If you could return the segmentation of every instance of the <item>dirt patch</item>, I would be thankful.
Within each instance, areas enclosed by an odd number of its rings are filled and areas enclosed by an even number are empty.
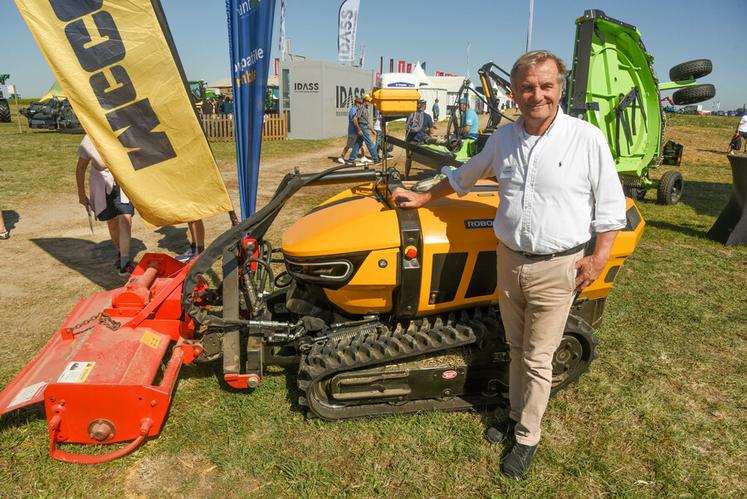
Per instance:
[[[212,485],[212,478],[217,467],[202,457],[187,454],[179,456],[165,456],[153,458],[146,458],[138,462],[128,470],[124,488],[125,496],[130,498],[159,497],[206,497],[211,495]]]

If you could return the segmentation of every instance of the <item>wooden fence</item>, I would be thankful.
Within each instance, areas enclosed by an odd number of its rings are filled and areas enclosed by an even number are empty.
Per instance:
[[[233,115],[213,115],[201,115],[201,124],[209,141],[225,142],[234,141],[234,122]],[[272,114],[266,114],[264,118],[263,137],[263,141],[285,140],[287,137],[287,114],[282,115]]]

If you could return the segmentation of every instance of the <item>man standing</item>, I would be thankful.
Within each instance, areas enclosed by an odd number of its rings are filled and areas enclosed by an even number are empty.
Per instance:
[[[352,149],[348,162],[354,162],[357,155],[364,141],[370,153],[374,163],[379,163],[380,159],[370,135],[371,131],[371,118],[368,109],[368,104],[371,96],[365,95],[363,99],[363,104],[360,105],[356,114],[352,120],[356,131],[357,137]]]
[[[433,120],[434,122],[438,122],[440,111],[439,99],[436,98],[434,103],[432,106],[432,110]]]
[[[565,115],[559,105],[565,82],[565,64],[549,51],[532,51],[518,59],[511,70],[511,85],[522,116],[516,122],[497,129],[491,136],[482,151],[456,170],[443,172],[449,176],[429,192],[419,193],[397,188],[391,196],[403,207],[419,207],[434,199],[453,193],[465,195],[478,179],[495,176],[498,180],[500,201],[494,222],[494,230],[499,242],[497,249],[499,301],[501,316],[510,350],[509,392],[510,410],[508,417],[492,432],[513,441],[501,467],[503,474],[517,479],[528,471],[540,439],[540,423],[548,402],[551,387],[553,354],[559,345],[574,296],[598,278],[605,266],[618,231],[625,226],[625,201],[609,148],[601,131],[589,123]],[[583,256],[592,232],[597,233],[592,255]]]
[[[744,152],[747,153],[747,111],[740,119],[737,127],[736,134],[739,135],[744,142]]]
[[[344,164],[346,161],[345,157],[349,150],[354,146],[358,136],[356,126],[354,122],[354,119],[363,100],[359,97],[355,97],[354,102],[348,113],[348,130],[347,141],[341,155],[338,159],[338,162]]]
[[[77,153],[79,157],[76,169],[76,179],[79,201],[88,210],[92,210],[99,221],[106,221],[114,245],[118,252],[115,265],[119,271],[119,276],[126,276],[132,273],[135,267],[130,258],[131,236],[131,219],[134,214],[134,208],[125,194],[116,183],[113,176],[104,163],[89,136],[85,135],[80,144]],[[85,193],[85,172],[90,162],[92,166],[89,179],[90,199]]]

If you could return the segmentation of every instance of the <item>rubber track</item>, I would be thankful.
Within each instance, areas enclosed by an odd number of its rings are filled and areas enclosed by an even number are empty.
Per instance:
[[[393,330],[383,325],[373,330],[369,326],[359,334],[344,334],[325,343],[316,345],[302,358],[299,368],[298,383],[300,393],[299,404],[318,417],[329,420],[335,420],[377,415],[414,412],[424,410],[457,410],[473,406],[477,401],[458,397],[448,400],[425,399],[400,402],[393,404],[381,401],[370,404],[332,406],[316,398],[315,386],[335,374],[403,361],[426,354],[442,352],[481,341],[488,333],[497,334],[499,320],[494,308],[481,308],[461,312],[458,317],[454,315],[432,317],[410,322],[407,329],[400,324]]]

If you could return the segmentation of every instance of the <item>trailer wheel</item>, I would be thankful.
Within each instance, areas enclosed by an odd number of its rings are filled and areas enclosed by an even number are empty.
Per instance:
[[[665,205],[673,205],[679,202],[682,195],[684,184],[683,178],[680,172],[674,170],[670,170],[665,172],[659,181],[657,192],[657,203]]]
[[[0,122],[11,122],[11,114],[9,105],[8,100],[0,99]]]
[[[714,85],[710,84],[702,84],[683,88],[674,93],[672,99],[675,105],[685,105],[698,103],[713,98],[716,94]]]
[[[568,320],[564,334],[552,360],[553,371],[552,375],[551,396],[578,380],[580,376],[588,370],[592,361],[596,356],[596,350],[597,340],[591,327],[582,320],[570,315]]]
[[[711,60],[707,59],[698,59],[681,63],[672,67],[669,72],[669,76],[672,81],[679,81],[699,78],[707,75],[711,73],[713,68]]]

